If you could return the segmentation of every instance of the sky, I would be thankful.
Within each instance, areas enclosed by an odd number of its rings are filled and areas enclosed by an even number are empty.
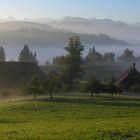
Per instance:
[[[14,16],[19,19],[28,18],[61,18],[66,16],[79,17],[90,18],[94,17],[99,19],[108,18],[119,21],[124,21],[130,23],[136,22],[140,22],[140,0],[0,0],[0,18],[5,18],[9,16]]]

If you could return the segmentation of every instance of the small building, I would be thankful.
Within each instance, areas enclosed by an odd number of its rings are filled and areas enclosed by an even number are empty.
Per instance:
[[[140,85],[140,74],[136,69],[136,65],[134,62],[125,72],[121,74],[120,79],[119,77],[118,81],[114,84],[123,90],[129,91],[132,86],[137,84]]]

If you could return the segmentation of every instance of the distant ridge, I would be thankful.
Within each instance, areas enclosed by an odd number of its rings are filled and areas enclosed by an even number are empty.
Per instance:
[[[96,34],[100,34],[100,33],[108,35],[114,38],[115,38],[126,41],[126,42],[135,43],[137,44],[138,42],[140,45],[140,23],[129,24],[121,21],[113,21],[115,20],[104,18],[106,19],[89,18],[90,19],[78,17],[64,17],[64,18],[56,20],[57,19],[52,20],[42,21],[42,23],[50,25],[56,28],[63,28],[68,30],[73,31],[77,33],[81,33]],[[41,20],[35,20],[37,21],[41,23]]]
[[[3,44],[7,46],[22,46],[25,44],[27,44],[31,46],[38,47],[58,46],[62,46],[62,47],[66,46],[68,41],[69,37],[74,36],[80,36],[82,43],[86,45],[86,44],[97,45],[108,45],[125,46],[130,45],[130,44],[124,41],[110,37],[110,36],[103,34],[96,35],[94,34],[78,33],[72,32],[65,29],[59,29],[46,24],[42,24],[33,22],[23,21],[14,21],[10,22],[0,22],[0,44]]]

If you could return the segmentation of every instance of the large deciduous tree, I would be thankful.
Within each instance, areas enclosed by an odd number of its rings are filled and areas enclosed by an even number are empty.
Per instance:
[[[94,76],[88,83],[86,89],[88,91],[91,93],[91,97],[93,97],[93,94],[98,94],[103,91],[103,86],[100,81],[95,78]]]
[[[33,95],[36,100],[37,96],[38,95],[43,94],[43,92],[42,87],[40,82],[36,76],[33,76],[27,85],[24,89],[24,93],[27,95]]]
[[[50,96],[51,101],[53,99],[53,95],[54,93],[60,91],[58,90],[62,89],[62,85],[61,78],[58,76],[53,75],[53,76],[50,77],[46,79],[46,80],[43,85],[43,88],[44,92],[48,92]]]

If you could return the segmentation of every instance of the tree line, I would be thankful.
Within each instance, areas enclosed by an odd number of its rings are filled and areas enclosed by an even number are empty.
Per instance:
[[[24,45],[24,47],[21,51],[19,55],[18,61],[21,62],[33,62],[38,64],[38,61],[36,57],[37,57],[37,56],[36,52],[32,52],[29,48],[28,45]],[[0,62],[5,62],[6,60],[6,54],[4,49],[2,45],[0,48]]]
[[[26,87],[25,90],[27,94],[33,93],[34,97],[36,98],[36,97],[39,93],[41,94],[45,94],[46,92],[50,94],[50,98],[52,99],[55,92],[62,91],[69,91],[67,92],[75,91],[80,84],[80,80],[81,82],[84,74],[83,64],[84,66],[84,60],[82,56],[83,56],[84,47],[81,42],[80,38],[78,36],[74,36],[69,39],[69,43],[67,47],[65,47],[65,49],[67,52],[67,54],[57,58],[59,59],[59,63],[62,67],[62,70],[60,75],[55,73],[51,73],[50,75],[47,75],[46,79],[43,81],[39,82],[39,80],[35,77],[33,77]],[[86,82],[84,90],[86,92],[90,92],[92,97],[94,94],[105,93],[111,93],[112,97],[115,93],[121,92],[121,90],[115,86],[115,79],[112,75],[110,82],[106,84],[101,82],[97,79],[96,78],[91,76],[92,78],[88,81]]]
[[[136,57],[134,54],[133,50],[130,50],[126,48],[122,53],[121,56],[117,57],[116,57],[115,53],[111,52],[109,52],[102,54],[99,52],[97,52],[95,47],[91,47],[93,48],[90,48],[88,53],[84,59],[83,57],[83,59],[85,63],[100,62],[107,62],[124,61],[138,61],[140,60],[140,56]],[[32,62],[39,63],[39,61],[37,59],[37,53],[30,50],[28,45],[24,45],[24,47],[21,51],[19,55],[18,61],[23,62]],[[3,46],[1,46],[0,49],[0,62],[5,62],[6,60],[6,54]],[[53,58],[52,64],[58,64],[59,64],[60,61],[62,56],[57,56]],[[51,64],[49,61],[46,61],[46,64]],[[65,49],[67,52],[66,48]]]
[[[61,76],[59,75],[52,74],[46,77],[46,79],[40,84],[36,77],[33,77],[26,88],[25,89],[26,93],[34,93],[35,98],[37,94],[38,93],[42,93],[42,91],[47,92],[45,91],[49,92],[51,99],[53,98],[53,94],[57,89],[57,92],[60,88],[62,90],[73,91],[73,90],[78,83],[79,81],[82,77],[84,72],[82,67],[83,63],[82,55],[84,50],[84,47],[81,42],[79,37],[78,36],[74,36],[69,39],[69,43],[67,47],[65,47],[66,52],[67,50],[67,55],[66,55],[62,57],[61,58],[60,62],[63,67]]]
[[[130,50],[126,48],[118,58],[115,54],[116,53],[111,52],[107,52],[103,54],[102,54],[99,52],[97,52],[95,47],[93,47],[89,49],[88,53],[85,58],[83,58],[85,64],[88,64],[96,62],[117,62],[122,61],[126,62],[133,61],[140,61],[140,56],[136,57],[134,54],[133,50]],[[58,57],[54,57],[52,63],[52,65],[59,65],[59,64],[61,57],[64,57],[62,56],[56,56]],[[51,64],[51,63],[47,61],[46,65],[47,64]]]
[[[49,77],[44,78],[44,81],[40,81],[34,76],[27,85],[24,89],[24,90],[27,95],[32,93],[36,99],[37,94],[42,94],[48,92],[50,95],[51,100],[53,97],[53,93],[60,90],[63,91],[74,91],[80,83],[82,80],[84,73],[84,63],[90,63],[94,61],[115,61],[115,54],[111,52],[112,53],[106,53],[103,55],[96,51],[95,47],[94,47],[90,49],[88,54],[84,59],[83,56],[84,46],[83,46],[79,37],[78,36],[74,36],[70,38],[69,37],[69,42],[67,47],[65,47],[65,51],[68,53],[65,55],[54,58],[53,63],[61,66],[61,74],[55,75],[53,74]],[[112,76],[109,83],[103,83],[99,81],[95,76],[91,78],[86,82],[84,90],[91,93],[91,97],[95,92],[96,94],[105,92],[110,93],[113,95],[114,93],[121,92],[121,90],[115,86],[115,78]],[[19,55],[19,59],[17,59],[21,62],[31,62],[38,63],[37,59],[36,58],[36,52],[32,52],[26,44],[23,49],[21,51]],[[131,60],[136,58],[133,53],[134,52],[127,49],[123,52],[123,54],[117,59],[120,60]],[[5,53],[3,47],[1,47],[0,50],[0,60],[1,62],[5,61]]]

